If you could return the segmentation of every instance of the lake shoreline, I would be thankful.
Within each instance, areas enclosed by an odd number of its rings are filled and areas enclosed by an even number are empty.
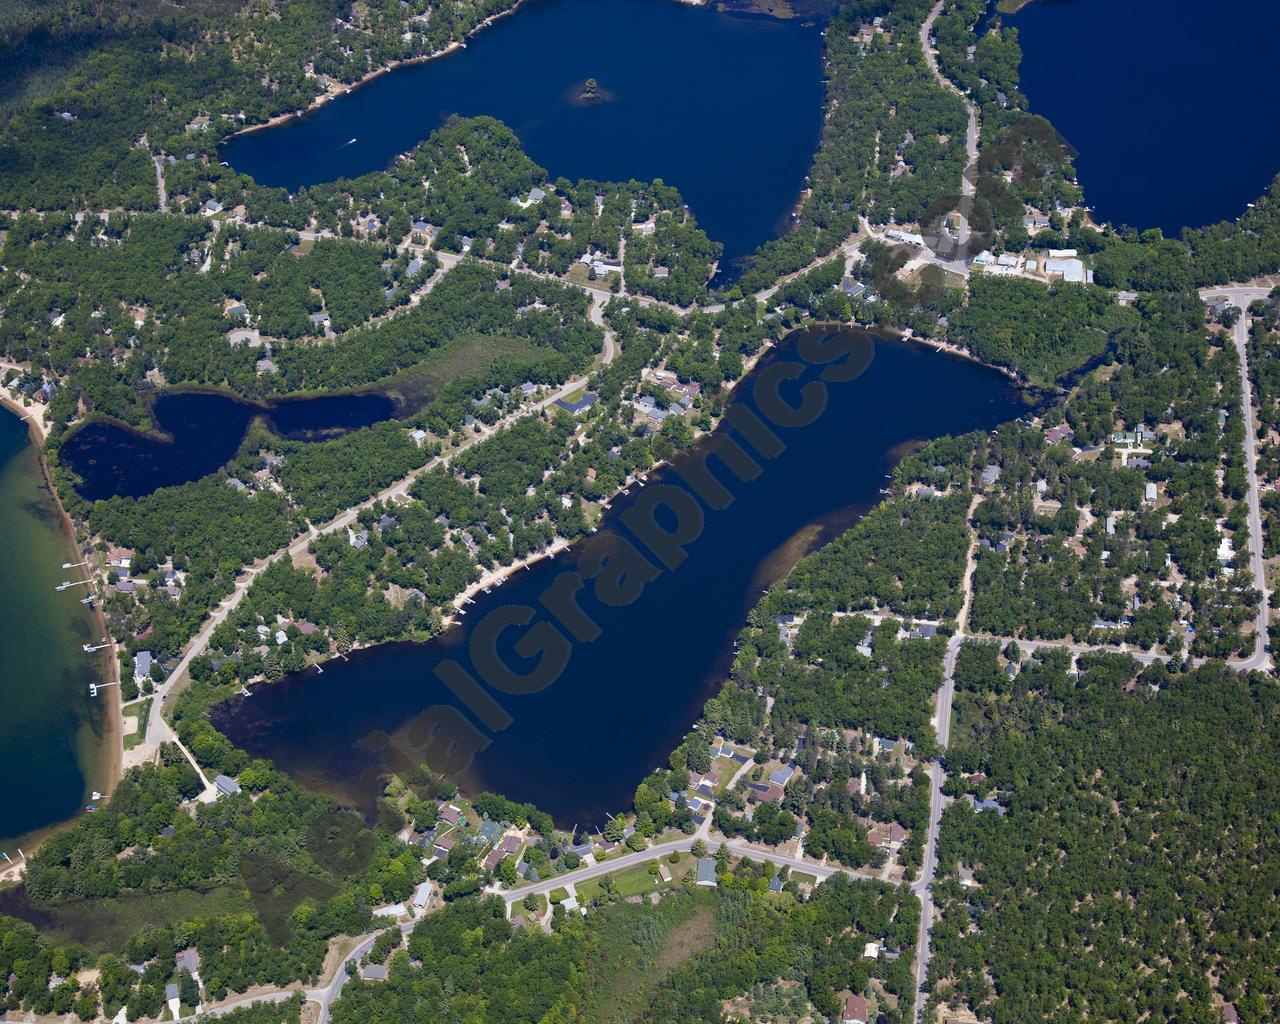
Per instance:
[[[330,102],[363,87],[387,74],[400,68],[423,64],[441,58],[465,48],[466,42],[496,22],[515,13],[528,0],[516,0],[509,8],[488,16],[466,32],[461,40],[455,40],[442,49],[431,53],[389,62],[367,73],[355,82],[348,85],[333,85],[318,94],[309,105],[303,108],[277,115],[264,122],[249,126],[232,133],[219,140],[219,148],[235,139],[282,125],[314,113]],[[679,0],[686,3],[690,0]]]
[[[282,680],[288,690],[272,693],[281,684],[267,684],[261,693],[255,688],[254,699],[267,702],[260,711],[253,700],[236,700],[234,696],[211,709],[209,719],[233,743],[254,756],[268,757],[305,787],[331,796],[345,804],[364,809],[368,794],[351,788],[344,769],[334,775],[306,757],[298,761],[269,737],[280,729],[295,735],[294,716],[302,712],[317,718],[317,728],[327,730],[320,722],[327,714],[304,711],[306,706],[326,706],[349,680],[394,676],[407,661],[419,666],[441,658],[464,658],[468,635],[494,606],[513,602],[537,606],[537,596],[559,567],[549,567],[550,555],[545,549],[530,557],[488,572],[464,589],[453,601],[454,610],[461,604],[467,615],[450,615],[443,631],[431,638],[413,638],[355,645],[345,654],[309,665],[308,669]],[[767,551],[742,588],[726,599],[725,607],[744,605],[746,615],[760,590],[787,576],[798,560],[844,533],[884,500],[870,489],[882,483],[868,483],[864,493],[858,493],[790,528]],[[939,351],[939,347],[885,328],[866,328],[840,323],[806,324],[786,333],[787,337],[816,329],[855,330],[885,343],[898,354],[888,362],[903,368],[920,367],[912,371],[931,381],[947,375],[938,359],[939,369],[928,369],[934,361],[913,362]],[[453,777],[465,795],[487,790],[504,793],[514,799],[529,799],[555,816],[564,809],[545,804],[537,795],[510,788],[501,767],[477,763]],[[681,690],[691,699],[696,691],[698,709],[714,694],[716,682],[723,682],[724,660],[731,657],[729,632],[725,634],[725,643],[712,654],[707,643],[702,643],[704,665],[696,671],[697,678],[707,682]],[[636,472],[631,481],[600,502],[609,505],[629,496],[633,502],[638,494],[641,474],[650,486],[662,483],[680,459],[674,454]],[[914,427],[908,436],[898,438],[893,446],[882,451],[884,461],[864,465],[864,479],[878,480],[916,444]],[[760,348],[729,393],[750,399],[750,388],[739,388],[767,355],[787,351],[787,346],[771,340]],[[595,539],[590,533],[570,544],[563,538],[557,538],[551,549],[558,560],[567,549],[565,572],[574,570],[572,550]],[[965,364],[987,373],[991,369],[969,355],[941,350],[944,355],[962,355],[953,365]],[[1017,390],[1010,374],[1005,369],[991,378],[1005,382],[1006,394],[1013,396]],[[566,822],[590,812],[575,804],[567,813]],[[997,422],[1015,418],[1021,409],[1021,401]],[[498,581],[508,581],[509,592],[497,593]],[[376,724],[392,734],[396,730],[389,722]],[[719,564],[719,553],[713,545],[708,555]],[[318,750],[314,744],[294,739],[290,741]],[[670,751],[665,747],[660,755],[654,755],[659,763]],[[660,726],[654,736],[665,737],[666,726]],[[629,504],[614,509],[614,515],[624,513]],[[583,706],[580,699],[570,698],[575,709]],[[926,422],[923,436],[934,436]],[[603,521],[596,527],[602,535],[606,529]],[[465,605],[471,598],[477,599],[474,608]],[[339,672],[338,683],[330,676],[333,671]],[[589,656],[590,647],[583,647],[582,654]],[[328,739],[319,744],[328,750]],[[957,424],[960,433],[968,428]],[[581,669],[585,679],[590,670]],[[904,384],[914,378],[903,377]]]
[[[124,755],[123,744],[124,737],[119,665],[113,644],[105,677],[98,685],[107,704],[100,733],[95,729],[94,751],[85,767],[86,785],[89,790],[102,793],[104,800],[111,796],[122,776]],[[36,414],[6,394],[0,391],[0,404],[23,420],[33,441],[33,447],[42,482],[55,507],[66,546],[72,561],[79,560],[82,552],[76,537],[76,527],[61,500],[44,449],[46,433]],[[29,857],[45,838],[65,828],[72,827],[83,812],[78,812],[72,817],[36,831],[35,844],[23,851]],[[98,601],[88,607],[95,633],[106,635],[107,623]],[[0,876],[0,882],[21,877],[22,869],[20,865],[6,865]],[[101,680],[102,672],[94,668]]]

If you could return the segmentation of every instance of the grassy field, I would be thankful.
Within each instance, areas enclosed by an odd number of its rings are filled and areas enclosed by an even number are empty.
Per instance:
[[[49,906],[32,904],[19,888],[0,892],[0,912],[31,922],[51,940],[62,944],[79,943],[96,952],[122,948],[130,936],[146,927],[210,916],[252,911],[248,895],[244,890],[220,887],[203,894],[187,890],[143,896],[75,902]]]
[[[583,1018],[619,1022],[642,1019],[655,988],[667,974],[716,943],[714,896],[704,893],[677,893],[664,898],[656,907],[616,903],[587,918],[598,937],[597,950],[585,965],[591,977]]]
[[[134,723],[134,728],[123,737],[123,748],[127,750],[137,746],[143,739],[146,733],[143,725],[148,719],[152,698],[147,698],[141,701],[131,704],[124,711],[126,725],[132,716]]]
[[[638,865],[610,875],[614,886],[613,891],[622,896],[644,895],[655,890],[661,886],[656,877],[649,872],[649,863]],[[577,885],[579,901],[585,903],[601,895],[604,891],[602,878],[595,878]]]
[[[416,411],[434,401],[442,387],[449,382],[475,373],[489,366],[495,359],[530,356],[538,351],[537,347],[525,339],[515,339],[502,336],[474,335],[433,351],[423,360],[390,380],[386,390],[399,399],[403,407],[410,411]]]
[[[569,283],[580,286],[608,292],[612,281],[617,279],[617,274],[608,274],[591,281],[588,275],[588,268],[581,264],[575,264],[565,278]]]

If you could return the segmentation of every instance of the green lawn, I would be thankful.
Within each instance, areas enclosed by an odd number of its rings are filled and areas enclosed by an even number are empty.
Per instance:
[[[612,874],[614,893],[622,897],[646,894],[660,889],[678,885],[692,862],[684,864],[670,864],[665,857],[658,860],[644,863]],[[577,885],[580,902],[584,903],[601,895],[604,891],[601,878],[595,878]],[[664,863],[674,878],[671,883],[665,883],[649,872],[649,866],[655,863]]]
[[[149,697],[130,705],[124,712],[126,717],[130,717],[132,713],[136,713],[137,728],[123,737],[123,748],[127,750],[137,746],[144,738],[151,705],[153,698]]]

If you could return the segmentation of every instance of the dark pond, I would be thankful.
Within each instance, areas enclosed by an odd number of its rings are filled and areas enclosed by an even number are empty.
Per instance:
[[[841,532],[876,502],[887,471],[912,441],[991,427],[1018,416],[1024,407],[1004,376],[909,343],[880,340],[869,369],[854,382],[829,384],[829,404],[815,423],[777,432],[786,447],[748,484],[720,472],[735,498],[726,509],[706,512],[705,530],[690,546],[687,561],[648,584],[638,600],[625,606],[605,606],[589,587],[581,593],[582,607],[602,628],[598,639],[574,646],[565,671],[544,691],[524,696],[495,695],[512,720],[457,780],[470,790],[488,789],[538,804],[565,826],[597,820],[627,804],[640,777],[665,761],[728,671],[734,637],[763,588],[784,574],[800,556]],[[539,605],[537,599],[559,576],[574,567],[581,552],[574,550],[554,560],[544,560],[469,607],[459,626],[429,645],[394,644],[370,649],[227,703],[215,711],[216,725],[250,753],[270,758],[301,781],[367,808],[376,790],[368,749],[382,733],[403,737],[408,722],[429,706],[457,703],[432,672],[447,658],[469,667],[474,626],[496,609]],[[629,532],[618,521],[647,492],[639,488],[615,503],[600,535]],[[648,486],[680,479],[671,469],[650,475]],[[503,642],[498,649],[510,665],[528,665]],[[754,410],[756,403],[745,386],[736,402]]]
[[[482,31],[463,49],[429,62],[399,68],[301,118],[230,141],[223,158],[264,185],[294,188],[378,170],[428,136],[449,115],[494,115],[516,131],[530,157],[556,177],[610,181],[661,179],[679,189],[709,237],[725,244],[727,261],[744,255],[782,231],[801,188],[818,140],[822,114],[821,38],[816,24],[728,15],[679,3],[646,0],[536,0]],[[574,101],[579,87],[592,77],[611,100],[586,106]]]
[[[88,500],[100,500],[115,496],[139,497],[161,488],[196,480],[223,467],[236,453],[252,420],[260,415],[277,435],[298,440],[317,439],[364,427],[394,416],[395,402],[383,394],[338,395],[282,400],[264,406],[251,404],[227,395],[191,392],[161,394],[154,402],[153,417],[164,436],[139,432],[111,422],[92,422],[65,439],[58,457],[82,479],[77,491]]]
[[[1166,234],[1239,216],[1280,171],[1280,132],[1274,128],[1280,103],[1280,78],[1275,73],[1275,40],[1280,37],[1280,3],[1235,0],[1209,5],[1197,0],[1036,0],[1008,22],[1018,28],[1023,51],[1022,84],[1033,111],[1048,117],[1079,154],[1077,166],[1087,199],[1102,220],[1142,228],[1161,227]]]

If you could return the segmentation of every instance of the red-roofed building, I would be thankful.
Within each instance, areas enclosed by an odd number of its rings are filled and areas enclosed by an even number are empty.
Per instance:
[[[850,994],[845,998],[844,1007],[841,1020],[842,1024],[867,1024],[867,1001],[863,996]]]

